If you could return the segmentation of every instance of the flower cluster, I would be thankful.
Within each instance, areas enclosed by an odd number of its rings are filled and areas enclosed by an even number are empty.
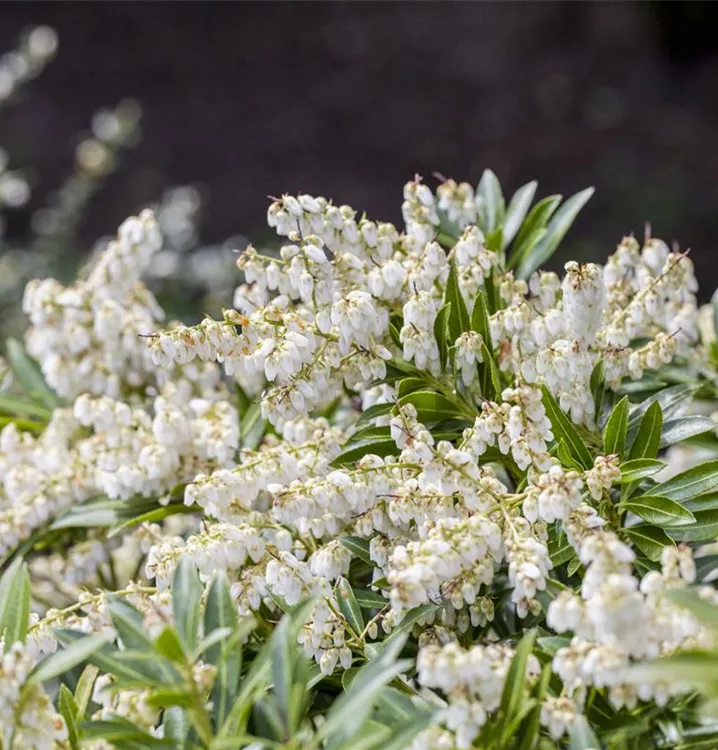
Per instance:
[[[307,601],[306,616],[291,637],[317,666],[316,681],[342,670],[348,684],[357,665],[383,658],[381,644],[412,637],[416,670],[407,669],[396,684],[439,710],[406,748],[489,747],[492,722],[520,721],[502,701],[509,678],[522,701],[531,697],[533,730],[557,744],[594,710],[593,691],[601,691],[608,709],[669,709],[686,684],[631,679],[632,664],[715,642],[707,627],[667,595],[701,581],[693,554],[715,524],[699,514],[713,509],[718,470],[712,463],[659,483],[659,451],[673,440],[715,431],[709,419],[683,413],[697,389],[681,382],[663,391],[643,373],[677,362],[708,392],[714,372],[700,334],[695,280],[690,259],[655,239],[624,239],[605,266],[568,262],[562,274],[536,269],[533,252],[549,215],[520,213],[523,199],[506,206],[488,177],[478,189],[446,179],[435,191],[417,177],[404,187],[401,229],[322,198],[284,195],[269,206],[268,222],[284,243],[275,255],[263,255],[250,245],[236,264],[244,276],[232,307],[193,326],[163,323],[165,315],[141,279],[163,244],[158,223],[150,210],[126,221],[83,279],[67,287],[49,279],[28,284],[23,305],[31,322],[26,341],[58,406],[50,413],[23,394],[31,419],[13,421],[0,432],[0,563],[39,543],[52,549],[29,559],[34,611],[25,645],[4,650],[8,699],[0,698],[0,720],[17,712],[28,659],[54,651],[56,626],[112,634],[120,598],[137,608],[133,627],[160,638],[182,604],[175,596],[175,580],[190,564],[200,587],[224,581],[233,614],[258,622],[261,640],[285,613]],[[93,720],[121,717],[152,737],[162,737],[168,722],[151,690],[103,674],[95,681]],[[199,658],[183,674],[194,700],[216,709],[214,667]],[[66,728],[39,687],[31,699],[52,722],[32,729],[60,741]],[[516,637],[536,625],[551,638]],[[56,608],[58,592],[72,604]]]

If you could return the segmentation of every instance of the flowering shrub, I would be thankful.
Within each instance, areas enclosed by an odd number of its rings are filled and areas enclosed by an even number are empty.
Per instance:
[[[718,353],[711,309],[698,310],[692,261],[656,238],[624,238],[604,266],[567,262],[563,275],[541,270],[592,193],[548,197],[532,205],[537,183],[522,186],[507,205],[494,174],[486,171],[477,189],[446,179],[434,192],[418,178],[404,186],[403,230],[318,197],[286,195],[270,204],[267,220],[284,242],[278,257],[265,257],[250,246],[237,260],[244,277],[231,309],[191,327],[169,321],[141,279],[163,241],[152,212],[128,219],[86,275],[67,287],[51,279],[28,283],[22,306],[30,322],[24,345],[7,343],[12,381],[0,396],[4,427],[0,435],[0,635],[0,748],[287,748],[366,749],[715,747],[718,724],[699,708],[697,687],[716,681],[696,667],[696,650],[715,647],[717,557],[710,542],[718,537],[718,441],[713,411]]]

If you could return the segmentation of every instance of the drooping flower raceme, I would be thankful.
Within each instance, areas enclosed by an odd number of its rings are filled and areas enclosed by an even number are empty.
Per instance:
[[[204,584],[225,576],[234,610],[270,629],[284,611],[312,600],[296,640],[324,676],[376,657],[380,642],[398,630],[415,639],[416,674],[401,683],[439,709],[431,726],[412,739],[410,747],[481,747],[494,721],[503,722],[502,693],[523,643],[515,634],[537,626],[551,632],[550,647],[538,640],[517,678],[521,696],[537,695],[535,725],[556,743],[592,710],[588,689],[601,691],[609,711],[651,700],[662,709],[686,686],[630,681],[631,664],[712,641],[709,631],[665,595],[699,581],[691,541],[700,540],[690,483],[657,483],[658,453],[678,429],[707,432],[705,418],[683,416],[693,391],[680,383],[636,409],[628,399],[655,393],[667,364],[680,362],[706,381],[692,262],[655,239],[624,238],[605,266],[568,262],[562,274],[534,268],[535,228],[512,200],[508,210],[490,189],[447,180],[434,192],[418,178],[404,187],[402,229],[310,195],[281,196],[268,209],[268,222],[284,244],[269,256],[249,246],[236,263],[244,278],[232,307],[193,326],[164,322],[164,313],[140,278],[162,241],[151,211],[128,220],[85,278],[65,288],[53,280],[30,283],[26,291],[27,346],[60,403],[34,435],[13,423],[0,432],[0,559],[48,531],[68,547],[31,561],[34,592],[79,599],[68,611],[50,608],[32,621],[26,643],[46,654],[57,646],[52,629],[59,624],[87,632],[109,632],[114,599],[80,590],[113,584],[139,610],[145,631],[160,634],[173,606],[173,576],[183,560],[192,562]],[[161,711],[140,688],[114,689],[106,674],[96,682],[97,720],[119,714],[154,735],[163,732]],[[199,660],[194,677],[199,693],[209,689],[214,673]]]

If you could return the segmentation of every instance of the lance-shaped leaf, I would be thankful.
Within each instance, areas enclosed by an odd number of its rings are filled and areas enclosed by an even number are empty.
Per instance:
[[[593,464],[591,455],[583,440],[572,423],[564,413],[555,399],[548,389],[543,385],[543,403],[552,426],[552,430],[557,441],[563,440],[567,448],[575,459],[586,469],[590,468]]]

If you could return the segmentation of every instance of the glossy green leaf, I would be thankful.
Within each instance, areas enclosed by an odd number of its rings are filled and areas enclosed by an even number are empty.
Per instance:
[[[452,303],[447,301],[439,311],[436,317],[434,325],[434,335],[437,343],[442,371],[446,371],[447,362],[449,349],[453,344],[455,340],[452,336],[450,328],[450,322]],[[399,397],[404,394],[398,393]]]
[[[59,688],[57,703],[58,709],[64,720],[68,731],[68,740],[71,750],[79,750],[77,723],[78,719],[78,709],[75,703],[74,698],[70,690],[63,684]]]
[[[663,426],[660,442],[660,448],[668,447],[693,437],[709,432],[715,432],[717,425],[713,420],[707,417],[697,416],[688,416],[676,418],[666,422]]]
[[[564,202],[551,218],[546,227],[546,233],[536,245],[522,260],[518,267],[516,276],[521,279],[527,279],[551,257],[583,207],[595,192],[592,187],[579,192]]]
[[[172,739],[163,739],[154,737],[127,720],[118,717],[116,718],[96,720],[84,722],[80,727],[83,739],[92,740],[102,739],[111,744],[118,750],[145,750],[153,748],[175,748],[176,746]]]
[[[654,402],[659,404],[665,421],[681,415],[688,407],[693,396],[697,389],[695,385],[681,384],[661,390],[656,394],[646,399],[630,413],[628,421],[628,430],[629,438],[633,437],[638,429],[641,420],[648,409]]]
[[[471,317],[471,329],[480,334],[488,349],[492,350],[488,305],[485,292],[480,289],[476,297]]]
[[[350,536],[340,537],[341,543],[357,557],[367,563],[373,565],[370,554],[370,550],[369,541],[360,537]]]
[[[527,216],[520,229],[512,246],[512,251],[507,264],[507,268],[511,269],[520,264],[523,260],[547,233],[546,225],[560,203],[562,199],[562,195],[551,195],[536,203]]]
[[[620,464],[621,474],[621,484],[629,484],[654,475],[666,467],[666,463],[657,459],[647,458],[640,458],[627,461]]]
[[[578,715],[569,726],[569,750],[601,750],[602,746],[589,724],[584,716]]]
[[[390,402],[388,403],[382,403],[376,404],[364,410],[357,421],[356,426],[358,427],[372,421],[378,417],[389,414],[394,404]]]
[[[454,261],[452,260],[449,265],[449,273],[446,284],[444,300],[445,305],[450,305],[448,313],[448,330],[450,339],[447,343],[450,347],[463,332],[470,330],[470,319],[467,307],[459,286],[456,268]]]
[[[389,600],[384,597],[379,593],[364,589],[356,589],[355,587],[354,592],[355,598],[361,609],[377,609],[381,610],[389,605]]]
[[[341,747],[352,738],[369,716],[379,697],[380,692],[393,678],[413,665],[413,661],[408,659],[401,660],[396,658],[404,643],[403,639],[386,639],[385,646],[379,656],[369,662],[359,670],[348,691],[340,695],[334,702],[326,714],[326,721],[319,727],[318,737],[326,740],[326,750],[334,750]]]
[[[75,688],[74,699],[77,710],[78,721],[81,721],[84,717],[92,695],[95,682],[99,672],[98,668],[92,664],[88,664],[82,672]]]
[[[112,636],[105,633],[88,635],[73,642],[41,661],[31,672],[29,679],[41,683],[66,673],[78,665],[86,661],[104,646],[112,640]]]
[[[398,454],[399,452],[394,440],[390,439],[377,440],[371,439],[357,444],[353,444],[333,459],[331,465],[336,467],[355,463],[367,455],[376,455],[380,457],[384,457]]]
[[[501,701],[499,708],[501,717],[499,732],[504,732],[518,711],[524,698],[526,689],[526,671],[529,658],[533,650],[536,636],[536,630],[525,632],[517,647],[504,683]]]
[[[436,392],[427,390],[416,391],[406,395],[399,400],[399,405],[411,404],[416,408],[419,421],[426,422],[440,421],[446,419],[453,419],[461,416],[457,406],[444,396]]]
[[[188,556],[181,556],[173,574],[172,585],[173,596],[172,601],[175,626],[180,637],[188,652],[193,651],[197,644],[201,611],[200,605],[202,593],[202,587],[196,567]]]
[[[661,495],[680,502],[718,490],[718,459],[701,464],[685,471],[652,489],[652,494]]]
[[[342,614],[345,618],[356,635],[360,637],[364,628],[364,621],[360,606],[348,581],[344,578],[340,578],[336,590],[336,598]]]
[[[19,641],[24,642],[27,634],[30,610],[30,580],[26,563],[19,556],[5,571],[0,579],[0,636],[8,645]]]
[[[657,454],[660,442],[663,419],[660,403],[654,402],[646,411],[641,420],[637,434],[631,446],[629,459],[650,458],[654,458]]]
[[[551,423],[554,436],[557,441],[563,440],[571,454],[583,467],[587,469],[593,466],[593,461],[590,453],[583,440],[572,423],[564,413],[551,393],[546,387],[542,386],[543,396],[542,400],[548,417]]]
[[[502,386],[500,373],[498,367],[492,354],[484,342],[481,347],[483,363],[480,367],[484,373],[484,377],[481,386],[484,397],[492,400],[499,399],[502,392]]]
[[[598,424],[603,412],[603,406],[605,391],[605,367],[603,358],[601,357],[593,369],[590,378],[590,385],[591,391],[594,401],[594,418]]]
[[[532,708],[531,713],[527,720],[524,728],[520,735],[521,743],[518,750],[530,750],[535,747],[539,734],[541,726],[540,719],[543,699],[547,693],[552,673],[550,664],[545,664],[542,670],[541,675],[535,690],[535,695],[536,705]]]
[[[486,169],[483,173],[476,192],[478,200],[479,216],[479,224],[484,233],[491,233],[500,227],[505,213],[505,205],[502,190],[498,179],[492,170]]]
[[[675,544],[666,532],[659,528],[643,524],[632,527],[623,529],[623,533],[629,537],[631,543],[635,545],[648,559],[654,562],[660,560],[661,555],[664,547]]]
[[[185,747],[185,743],[189,734],[191,727],[189,716],[187,711],[179,706],[170,706],[164,710],[162,724],[164,731],[164,737],[169,739],[174,743],[173,746],[179,750]]]
[[[503,224],[502,235],[502,249],[506,248],[518,233],[531,206],[538,184],[535,180],[519,188],[513,196],[507,209]]]
[[[37,398],[44,403],[47,408],[51,410],[61,406],[62,402],[47,385],[37,362],[29,356],[20,342],[11,338],[6,343],[8,359],[14,375],[27,394]]]
[[[626,441],[629,412],[629,403],[628,399],[625,395],[616,405],[613,409],[606,423],[603,433],[603,438],[604,450],[607,455],[615,455],[623,456]]]
[[[677,528],[670,528],[666,531],[672,539],[681,542],[696,542],[713,540],[718,539],[718,511],[714,510],[701,510],[693,513],[695,519],[695,523]]]
[[[620,508],[636,515],[648,523],[662,527],[669,526],[681,526],[694,523],[696,519],[692,513],[677,502],[665,497],[652,495],[644,496],[621,503]]]
[[[165,627],[155,640],[155,647],[160,654],[171,661],[182,663],[186,662],[187,658],[180,640],[175,630],[170,627]]]

